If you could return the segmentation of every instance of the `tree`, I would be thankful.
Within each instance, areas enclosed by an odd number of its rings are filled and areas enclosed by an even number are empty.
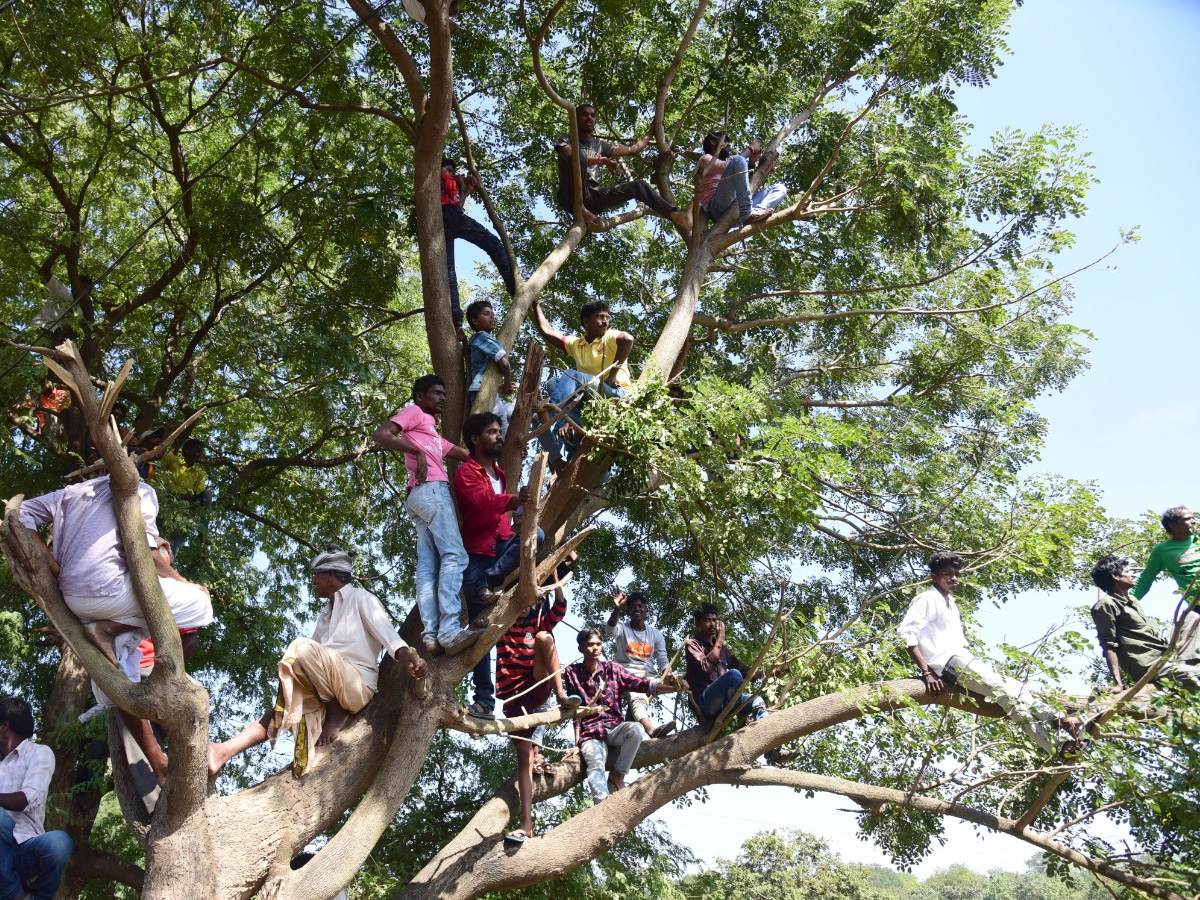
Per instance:
[[[173,763],[154,813],[140,807],[119,757],[112,768],[124,814],[147,857],[144,875],[83,840],[72,882],[116,876],[156,899],[187,882],[198,897],[328,897],[349,881],[402,807],[441,728],[481,730],[461,717],[453,690],[484,648],[435,663],[423,694],[385,665],[379,695],[343,734],[336,765],[209,797],[203,753],[211,722],[261,704],[276,654],[309,611],[298,585],[314,543],[337,537],[365,551],[374,585],[410,587],[413,550],[396,518],[396,467],[366,440],[429,364],[451,387],[444,430],[455,437],[463,409],[461,360],[451,323],[437,176],[443,152],[462,152],[480,177],[487,214],[524,271],[497,336],[527,362],[515,435],[527,428],[542,357],[517,339],[533,299],[570,328],[582,296],[608,298],[634,325],[639,386],[626,404],[589,406],[582,451],[525,517],[521,583],[487,614],[495,635],[533,601],[535,525],[549,535],[541,574],[582,537],[581,594],[632,566],[678,639],[694,601],[719,596],[777,714],[731,735],[696,729],[645,746],[636,764],[655,772],[509,856],[497,841],[514,810],[514,786],[502,786],[414,872],[403,896],[467,898],[559,877],[604,854],[661,805],[713,782],[839,792],[863,805],[862,827],[902,862],[923,854],[948,814],[1019,836],[1056,857],[1157,896],[1178,896],[1195,884],[1191,720],[1185,698],[1166,693],[1158,717],[1114,720],[1096,752],[1065,764],[1039,758],[993,708],[958,694],[932,699],[906,671],[891,632],[930,548],[953,546],[971,557],[969,600],[1058,585],[1126,524],[1106,522],[1089,485],[1021,478],[1045,427],[1031,403],[1083,370],[1082,336],[1066,321],[1072,290],[1052,262],[1091,177],[1070,128],[1002,134],[972,149],[954,107],[954,89],[993,78],[1011,4],[939,0],[574,3],[471,5],[453,35],[446,0],[427,0],[425,26],[402,17],[395,3],[269,7],[229,0],[161,5],[125,0],[22,9],[4,38],[3,181],[5,322],[31,323],[54,276],[70,297],[65,318],[51,333],[15,327],[2,373],[11,429],[3,447],[5,494],[40,492],[85,461],[89,434],[114,476],[126,522],[137,476],[105,421],[119,392],[138,432],[168,417],[205,436],[219,490],[180,563],[216,591],[219,622],[191,682],[143,551],[130,554],[160,658],[154,677],[125,684],[88,643],[9,513],[3,538],[12,576],[61,632],[69,650],[26,643],[1,673],[6,684],[42,699],[63,772],[73,770],[81,743],[66,723],[85,706],[88,675],[127,708],[164,724]],[[630,166],[683,206],[693,195],[688,150],[715,126],[767,143],[753,184],[787,184],[791,199],[767,221],[732,232],[733,214],[681,234],[635,209],[589,231],[578,206],[565,221],[551,206],[551,139],[574,128],[573,103],[595,102],[602,133],[626,140],[649,130],[655,152]],[[78,390],[60,435],[28,414],[43,372],[29,350],[55,363]],[[1083,645],[1069,634],[1036,655],[1013,653],[1013,670],[1053,677]],[[1088,836],[1090,819],[1110,812],[1128,818],[1142,853],[1127,855]],[[292,854],[323,832],[333,836],[300,876],[286,867]],[[579,783],[577,765],[537,787],[542,802]],[[76,834],[87,837],[99,795],[71,803]],[[756,767],[758,755],[787,743],[786,767]],[[487,409],[500,379],[491,372],[475,404]],[[10,587],[5,603],[28,618],[30,603]],[[666,379],[682,380],[684,401],[668,396]]]

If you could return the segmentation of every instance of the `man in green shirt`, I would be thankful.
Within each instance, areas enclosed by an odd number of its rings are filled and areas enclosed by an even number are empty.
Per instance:
[[[1104,658],[1114,679],[1116,692],[1126,688],[1122,673],[1136,682],[1166,653],[1168,643],[1161,635],[1157,624],[1146,616],[1135,594],[1134,581],[1130,560],[1114,554],[1100,559],[1091,572],[1093,581],[1103,594],[1091,610]],[[1200,688],[1200,628],[1189,628],[1185,628],[1175,658],[1163,663],[1154,681],[1171,680],[1193,690]]]
[[[1171,535],[1171,539],[1155,545],[1147,559],[1145,567],[1130,592],[1137,599],[1142,599],[1150,589],[1160,572],[1164,571],[1174,579],[1181,590],[1186,592],[1200,571],[1200,541],[1193,533],[1194,513],[1186,507],[1174,507],[1166,511],[1161,519],[1164,529]],[[1193,600],[1189,593],[1187,600]]]

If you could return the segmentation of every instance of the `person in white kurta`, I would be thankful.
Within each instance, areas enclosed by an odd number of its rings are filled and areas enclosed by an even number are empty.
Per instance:
[[[230,740],[210,745],[210,771],[214,776],[231,757],[267,740],[274,742],[280,732],[293,732],[296,742],[293,772],[301,776],[314,761],[315,749],[334,742],[348,718],[365,707],[377,691],[379,651],[385,650],[406,668],[411,678],[423,678],[427,671],[424,661],[400,638],[379,598],[351,582],[352,553],[334,549],[318,555],[311,564],[316,592],[327,600],[310,638],[298,638],[288,646],[279,665],[279,694],[274,708]]]
[[[963,559],[956,554],[940,551],[930,557],[929,566],[934,587],[915,596],[898,628],[929,692],[937,695],[951,679],[962,688],[976,693],[996,703],[1013,716],[1041,748],[1054,752],[1049,729],[1053,727],[1065,728],[1073,737],[1079,725],[1077,718],[1060,717],[1057,712],[1036,699],[1024,683],[999,673],[990,665],[968,649],[959,611],[952,594],[959,582]]]

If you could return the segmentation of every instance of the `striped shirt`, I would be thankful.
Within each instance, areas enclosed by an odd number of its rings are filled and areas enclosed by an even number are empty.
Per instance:
[[[591,716],[575,719],[576,743],[580,745],[587,740],[603,740],[609,731],[621,723],[624,719],[620,696],[622,692],[633,692],[645,694],[656,693],[658,682],[634,674],[620,664],[601,659],[595,672],[589,673],[583,661],[574,663],[566,667],[563,674],[564,686],[568,694],[574,694],[582,697],[585,704],[601,707],[601,712]]]
[[[565,616],[567,608],[565,596],[559,592],[559,598],[551,605],[548,600],[542,601],[532,608],[500,638],[496,645],[497,654],[496,675],[496,694],[501,699],[506,699],[518,693],[529,684],[534,667],[535,635],[541,631],[550,632]]]

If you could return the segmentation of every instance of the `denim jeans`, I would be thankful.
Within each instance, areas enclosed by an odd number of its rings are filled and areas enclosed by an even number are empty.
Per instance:
[[[460,302],[454,251],[454,240],[461,238],[480,248],[490,257],[510,296],[515,295],[515,281],[510,261],[501,241],[494,233],[464,212],[459,206],[443,204],[442,209],[447,264],[451,297],[452,317],[455,325],[462,325],[463,315]]]
[[[567,369],[545,383],[548,401],[561,409],[572,395],[579,393],[571,403],[567,416],[577,424],[581,423],[583,401],[587,399],[589,391],[595,391],[607,398],[624,398],[625,390],[602,381],[596,376],[586,374],[574,369]],[[553,462],[563,459],[568,459],[578,444],[578,437],[568,429],[569,436],[563,441],[555,434],[563,424],[561,418],[552,428],[538,436],[539,443]]]
[[[613,771],[623,776],[629,772],[640,745],[646,736],[642,725],[634,722],[622,722],[609,730],[603,741],[592,739],[583,742],[579,750],[586,767],[586,779],[590,795],[594,802],[599,802],[609,796],[608,779],[606,768],[609,747],[617,749],[618,753],[613,765]]]
[[[445,644],[462,629],[459,620],[461,608],[459,593],[468,556],[463,546],[456,513],[448,482],[437,481],[416,485],[408,495],[405,504],[417,530],[416,598],[423,629],[423,639],[427,642],[435,639]]]
[[[748,160],[739,154],[730,157],[716,190],[706,206],[709,218],[715,222],[735,203],[739,206],[739,217],[735,225],[739,228],[752,212],[776,208],[786,196],[786,188],[780,185],[767,185],[751,197],[748,170]]]
[[[0,809],[0,900],[11,900],[26,891],[31,900],[52,900],[58,889],[73,848],[73,841],[64,831],[51,831],[18,844],[13,835],[14,821],[6,810]]]
[[[695,699],[695,705],[704,724],[709,725],[718,718],[722,711],[728,708],[740,707],[751,714],[755,720],[762,718],[766,713],[765,703],[761,697],[740,693],[744,678],[738,670],[729,670],[706,688]]]

